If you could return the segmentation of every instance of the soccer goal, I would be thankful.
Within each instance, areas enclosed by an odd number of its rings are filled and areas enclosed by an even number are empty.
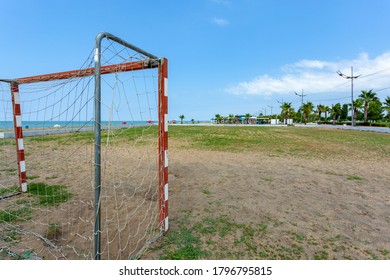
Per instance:
[[[95,46],[82,66],[75,70],[11,79],[0,79],[0,150],[2,155],[0,162],[0,253],[4,258],[35,259],[120,259],[139,258],[148,246],[168,230],[168,104],[167,99],[168,77],[168,59],[157,57],[109,33],[99,33],[96,38]]]

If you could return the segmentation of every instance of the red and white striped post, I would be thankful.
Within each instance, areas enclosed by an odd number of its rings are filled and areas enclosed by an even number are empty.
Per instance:
[[[26,172],[26,168],[24,148],[23,133],[22,129],[21,108],[20,102],[19,87],[17,83],[11,83],[12,104],[13,110],[13,114],[14,128],[16,144],[19,179],[20,192],[27,192]]]
[[[158,88],[159,92],[158,96],[159,118],[159,204],[160,214],[159,216],[160,228],[162,232],[167,232],[169,228],[168,217],[168,60],[165,58],[161,58],[159,65],[159,84]]]

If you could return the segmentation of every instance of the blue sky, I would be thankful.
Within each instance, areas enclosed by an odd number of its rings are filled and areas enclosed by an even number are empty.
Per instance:
[[[13,78],[76,69],[86,60],[94,44],[95,36],[102,31],[110,32],[151,53],[169,59],[169,119],[176,119],[183,113],[187,119],[207,120],[218,114],[270,113],[271,106],[274,114],[280,110],[278,101],[291,102],[297,110],[302,100],[294,92],[306,94],[304,101],[327,105],[338,103],[350,103],[350,83],[336,74],[337,69],[348,75],[353,65],[355,75],[363,75],[353,83],[355,97],[363,90],[374,89],[382,101],[390,94],[390,1],[384,0],[329,0],[325,1],[293,0],[180,0],[120,1],[72,1],[6,1],[2,0],[0,12],[0,78]]]

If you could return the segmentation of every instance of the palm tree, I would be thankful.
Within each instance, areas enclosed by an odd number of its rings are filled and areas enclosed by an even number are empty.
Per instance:
[[[183,124],[183,119],[186,117],[184,115],[180,115],[179,117],[181,120],[181,124]]]
[[[327,121],[327,115],[330,110],[330,107],[328,106],[324,106],[325,120],[325,124]]]
[[[368,111],[370,102],[376,99],[376,93],[371,90],[368,91],[362,90],[360,95],[358,96],[363,100],[364,116],[364,122],[367,122]]]
[[[306,124],[310,115],[310,114],[313,110],[313,106],[312,102],[307,102],[302,105],[302,108],[305,119],[305,124]]]
[[[222,118],[220,114],[216,114],[215,117],[216,122],[217,120],[217,124],[221,123]]]
[[[384,103],[383,103],[384,105],[384,109],[388,112],[388,116],[390,120],[390,96],[386,96],[388,97],[386,98]]]
[[[341,109],[341,104],[339,103],[336,104],[331,106],[333,107],[330,108],[330,112],[332,113],[333,117],[333,125],[337,124],[336,123],[336,119],[341,115],[342,107]]]
[[[325,110],[325,106],[321,104],[319,104],[318,106],[317,104],[318,118],[318,123],[322,122],[321,121],[321,116],[322,112],[326,111]]]
[[[359,110],[359,109],[363,108],[364,101],[362,100],[364,99],[359,98],[354,101],[353,102],[353,106],[354,110],[353,113],[353,117],[354,123],[353,121],[353,126],[356,126],[357,114],[357,113]],[[351,107],[351,104],[348,105]]]
[[[280,105],[281,110],[282,108],[281,115],[284,116],[284,121],[285,119],[284,123],[287,124],[287,120],[290,115],[291,115],[292,111],[292,107],[291,103],[283,102],[281,106]]]

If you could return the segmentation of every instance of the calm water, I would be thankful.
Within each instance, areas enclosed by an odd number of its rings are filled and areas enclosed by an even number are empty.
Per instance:
[[[76,121],[50,121],[46,122],[40,121],[22,121],[22,125],[23,129],[44,129],[56,127],[60,126],[61,127],[93,127],[94,124],[93,121],[86,122]],[[145,125],[149,123],[146,121],[112,121],[110,122],[106,121],[102,121],[101,125],[104,127],[108,126],[117,127],[127,127]],[[13,130],[13,121],[0,121],[0,130]],[[151,122],[154,124],[157,122]]]

